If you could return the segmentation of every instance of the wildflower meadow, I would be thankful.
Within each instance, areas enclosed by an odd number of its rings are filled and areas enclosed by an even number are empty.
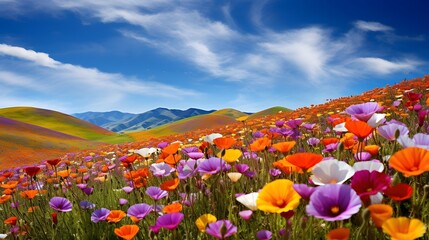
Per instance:
[[[399,240],[428,239],[427,226],[429,222],[429,124],[428,120],[429,82],[427,77],[422,80],[374,90],[362,96],[332,100],[325,104],[252,120],[242,117],[237,125],[132,143],[105,146],[89,151],[68,154],[62,158],[45,160],[39,164],[0,170],[0,239],[395,239]]]

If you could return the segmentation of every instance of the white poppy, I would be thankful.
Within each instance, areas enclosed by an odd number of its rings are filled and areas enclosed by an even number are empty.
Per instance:
[[[223,135],[218,133],[213,133],[209,135],[208,135],[203,138],[204,141],[209,143],[212,144],[213,144],[213,140],[217,138],[223,137]]]
[[[251,210],[254,211],[258,210],[256,202],[257,199],[259,194],[258,192],[255,192],[247,194],[237,197],[236,200]]]
[[[353,164],[353,170],[354,168],[355,172],[363,170],[374,171],[383,172],[384,168],[384,166],[380,161],[376,160],[371,160],[373,161],[367,161],[355,162],[354,166]]]
[[[384,123],[386,119],[385,118],[386,114],[378,113],[374,113],[371,117],[367,122],[372,128],[375,128],[379,126]]]
[[[315,165],[312,170],[313,175],[310,177],[315,185],[322,185],[335,183],[337,184],[341,184],[343,183],[353,176],[355,172],[353,168],[345,162],[336,160],[335,158],[330,160],[324,160]]]

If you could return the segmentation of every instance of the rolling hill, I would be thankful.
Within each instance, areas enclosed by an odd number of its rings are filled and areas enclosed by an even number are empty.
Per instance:
[[[128,134],[138,141],[144,140],[149,138],[156,137],[166,136],[176,134],[182,134],[203,129],[210,129],[224,126],[230,124],[237,123],[238,121],[231,117],[217,114],[205,114],[184,119],[171,123],[160,126],[149,130],[136,132],[129,132]]]
[[[269,115],[273,115],[277,114],[281,112],[288,112],[293,111],[289,109],[284,107],[278,106],[276,106],[251,114],[248,119],[252,119]]]
[[[246,113],[244,113],[238,110],[230,108],[224,108],[226,109],[222,109],[212,112],[211,114],[217,115],[221,115],[228,116],[233,118],[237,118],[249,115]]]
[[[86,140],[81,138],[38,126],[22,122],[7,118],[0,117],[0,169],[40,162],[42,159],[57,158],[62,156],[66,153],[93,147],[100,145],[100,143]]]
[[[95,125],[72,116],[51,110],[29,107],[11,107],[9,108],[4,108],[0,109],[0,116],[25,123],[34,125],[69,135],[81,138],[83,139],[97,141],[111,143],[118,143],[134,140],[128,136],[115,133]]]

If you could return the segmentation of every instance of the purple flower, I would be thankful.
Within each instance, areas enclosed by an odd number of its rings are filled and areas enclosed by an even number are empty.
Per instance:
[[[152,210],[152,206],[149,205],[144,203],[139,203],[141,204],[137,204],[133,205],[128,209],[127,214],[128,216],[132,216],[140,220],[146,217]]]
[[[159,177],[168,176],[173,172],[176,170],[169,165],[163,162],[159,163],[155,163],[151,165],[149,169],[150,169],[151,173],[152,172],[154,176]]]
[[[314,187],[310,187],[306,184],[293,184],[293,189],[304,199],[309,200],[311,196],[314,192],[317,189]]]
[[[337,150],[338,148],[339,143],[338,142],[336,143],[332,143],[325,146],[325,149],[322,150],[322,152],[333,152]]]
[[[406,135],[409,133],[407,126],[399,123],[388,123],[388,124],[378,127],[378,133],[384,138],[388,140],[396,140],[397,136],[396,135],[398,131],[399,135],[398,137]]]
[[[119,200],[119,204],[122,206],[128,203],[128,200],[123,198],[120,198]]]
[[[366,161],[370,160],[372,156],[369,152],[364,151],[362,152],[358,152],[354,154],[354,158],[359,161]]]
[[[252,133],[252,137],[255,139],[263,137],[264,135],[262,132],[258,131]]]
[[[182,213],[173,213],[169,214],[165,214],[159,217],[158,218],[156,221],[156,226],[161,227],[166,229],[171,230],[175,229],[180,224],[184,217],[184,214]]]
[[[83,192],[87,195],[91,195],[93,192],[94,188],[91,187],[87,187],[83,189]]]
[[[249,220],[252,216],[253,212],[252,210],[242,210],[244,211],[240,211],[239,214],[240,217],[245,220]]]
[[[309,138],[307,141],[307,143],[311,146],[315,146],[320,143],[320,139],[312,137],[313,138]]]
[[[348,219],[354,214],[358,212],[361,206],[361,201],[359,197],[353,189],[349,185],[339,184],[329,184],[327,185],[319,186],[314,193],[310,196],[310,203],[306,206],[306,210],[307,214],[328,221],[332,221]]]
[[[179,163],[177,167],[178,177],[180,179],[185,179],[191,177],[193,177],[196,172],[197,161],[193,159],[190,159],[186,161],[184,160],[180,160]]]
[[[185,205],[186,206],[190,206],[194,204],[197,198],[197,194],[195,193],[189,193],[191,194],[183,193],[179,193],[179,197],[180,196],[182,200],[181,199],[181,204]]]
[[[123,191],[127,193],[128,193],[132,192],[134,188],[133,188],[129,186],[126,186],[122,188]]]
[[[398,143],[404,148],[415,147],[427,149],[429,150],[429,135],[427,134],[422,133],[418,133],[414,135],[412,139],[407,136],[408,135],[401,136],[397,139]]]
[[[250,171],[250,167],[246,164],[236,164],[235,166],[236,170],[240,173],[244,173],[248,171],[249,169]]]
[[[269,174],[274,177],[275,177],[281,174],[281,171],[279,169],[275,168],[271,168],[269,171]]]
[[[188,152],[190,153],[186,153],[189,157],[189,158],[197,160],[198,159],[203,158],[204,154],[205,153],[199,152]]]
[[[286,122],[286,125],[290,127],[291,128],[297,128],[302,124],[303,120],[304,119],[298,118],[296,119],[290,120]]]
[[[272,232],[271,232],[267,230],[260,230],[262,231],[258,231],[256,235],[256,236],[258,239],[259,240],[268,240],[272,238]]]
[[[228,237],[231,236],[237,232],[237,227],[232,224],[229,220],[218,220],[218,221],[208,224],[206,228],[206,233],[218,239],[223,239]]]
[[[71,202],[67,199],[62,197],[53,197],[50,201],[49,203],[50,207],[59,212],[67,212],[72,211],[72,206]]]
[[[276,126],[280,128],[285,124],[285,121],[283,120],[277,120],[275,123]]]
[[[91,214],[91,221],[95,223],[99,222],[100,221],[105,221],[107,217],[110,213],[110,210],[105,208],[101,208],[96,210]]]
[[[344,110],[344,111],[353,117],[362,121],[367,122],[375,112],[381,111],[383,109],[378,103],[374,102],[368,102],[366,103],[358,104],[350,106]]]
[[[232,167],[228,164],[222,159],[214,157],[211,157],[211,158],[203,160],[198,166],[198,172],[203,173],[204,175],[204,173],[213,175],[221,171],[226,171],[230,169]]]
[[[86,188],[87,186],[87,184],[81,184],[83,183],[75,185],[80,189],[82,190]]]
[[[79,204],[82,209],[93,209],[95,206],[96,205],[86,200],[84,200],[80,201],[80,204]]]
[[[306,123],[302,125],[302,126],[308,130],[311,130],[317,125],[313,123],[314,124]]]
[[[167,196],[168,194],[168,192],[159,188],[160,187],[151,186],[147,188],[146,193],[148,195],[155,201],[163,198]]]
[[[190,146],[192,147],[183,148],[182,151],[183,153],[187,154],[193,152],[199,152],[199,148],[196,146]]]
[[[169,143],[167,142],[161,142],[156,146],[161,149],[162,149],[166,147],[166,145],[167,147]]]

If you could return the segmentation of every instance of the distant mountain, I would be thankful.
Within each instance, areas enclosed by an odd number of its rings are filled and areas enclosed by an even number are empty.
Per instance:
[[[123,113],[118,111],[106,112],[89,112],[74,114],[72,115],[74,116],[97,125],[114,132],[129,131],[136,131],[150,129],[168,123],[194,116],[212,113],[214,110],[205,111],[205,110],[195,108],[191,108],[184,110],[161,108],[157,108],[140,114]]]

